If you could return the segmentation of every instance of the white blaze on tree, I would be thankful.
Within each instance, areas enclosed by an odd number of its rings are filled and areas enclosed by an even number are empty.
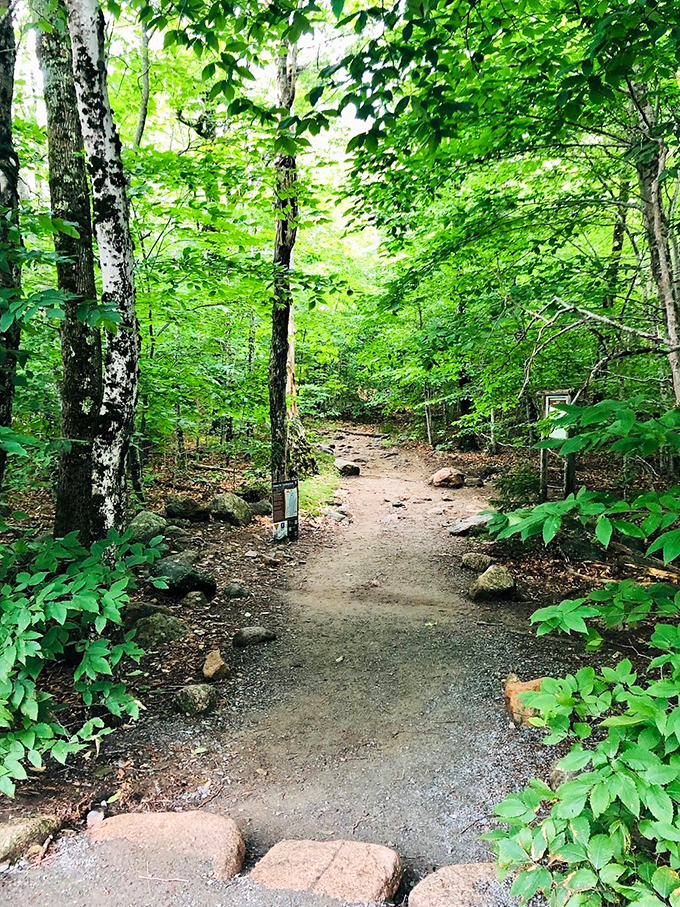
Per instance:
[[[127,187],[121,158],[121,145],[113,119],[108,95],[104,39],[104,19],[97,0],[66,0],[73,53],[73,63],[79,113],[92,185],[94,221],[102,276],[102,302],[115,308],[120,319],[116,333],[107,335],[104,368],[104,381],[99,430],[93,444],[93,501],[99,512],[99,534],[123,522],[126,505],[125,475],[127,455],[133,430],[138,393],[139,335],[135,309],[134,257],[130,231]]]

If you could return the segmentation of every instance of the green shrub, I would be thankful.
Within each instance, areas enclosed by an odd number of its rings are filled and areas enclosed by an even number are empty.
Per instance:
[[[523,463],[496,476],[493,481],[494,488],[497,496],[490,502],[496,507],[503,512],[517,509],[538,502],[540,493],[540,473],[529,463]]]
[[[147,550],[112,531],[106,539],[85,550],[78,542],[75,533],[63,539],[20,540],[0,548],[0,742],[0,792],[13,796],[16,780],[26,779],[26,764],[39,768],[47,755],[63,763],[69,755],[81,750],[89,741],[106,731],[102,714],[137,717],[139,706],[113,672],[125,657],[138,661],[143,652],[134,642],[133,632],[123,633],[121,614],[134,584],[132,568],[160,557],[159,539],[155,539]],[[38,684],[45,666],[67,655],[74,664],[73,686],[85,705],[98,712],[75,731],[66,729],[57,719],[58,703]]]
[[[539,609],[532,617],[540,635],[552,632],[581,633],[591,649],[602,644],[601,629],[635,627],[643,621],[665,618],[676,622],[656,624],[650,644],[659,653],[641,675],[626,658],[614,667],[585,668],[562,679],[546,678],[537,693],[523,694],[524,703],[537,711],[531,723],[547,732],[543,742],[554,745],[568,741],[572,747],[557,765],[568,776],[555,790],[536,779],[522,792],[512,794],[496,807],[497,816],[507,827],[484,836],[493,842],[502,875],[516,875],[512,892],[524,902],[540,892],[552,907],[599,907],[631,904],[640,907],[680,907],[680,630],[676,623],[680,608],[680,591],[667,584],[642,585],[627,579],[578,599]],[[651,491],[629,502],[583,490],[565,500],[494,517],[491,532],[499,538],[519,534],[523,540],[541,534],[547,545],[563,529],[575,526],[590,531],[605,548],[616,535],[646,540],[649,555],[661,551],[666,564],[680,556],[680,488],[660,494]],[[680,445],[678,411],[656,416],[647,406],[632,414],[628,405],[607,401],[592,408],[569,407],[559,421],[575,434],[559,443],[561,453],[606,447],[615,454],[650,453]]]

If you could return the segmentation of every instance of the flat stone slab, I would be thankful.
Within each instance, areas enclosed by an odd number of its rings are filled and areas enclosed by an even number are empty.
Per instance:
[[[411,892],[408,903],[410,907],[486,907],[488,901],[483,890],[486,885],[481,883],[493,883],[496,879],[494,863],[477,863],[475,864],[462,864],[447,866],[423,879]]]
[[[454,524],[449,530],[449,534],[455,536],[466,536],[475,530],[480,529],[486,525],[491,519],[491,514],[480,513],[480,514],[468,517]]]
[[[214,875],[221,880],[230,879],[241,871],[245,855],[245,845],[239,829],[231,819],[211,813],[196,811],[181,812],[145,813],[130,813],[109,817],[91,831],[91,839],[98,842],[120,840],[163,850],[172,851],[204,861],[212,860]]]
[[[402,867],[399,855],[385,846],[351,841],[318,842],[305,840],[291,841],[278,843],[259,861],[250,874],[250,879],[268,888],[310,892],[355,903],[361,903],[385,900],[395,894],[401,881]]]

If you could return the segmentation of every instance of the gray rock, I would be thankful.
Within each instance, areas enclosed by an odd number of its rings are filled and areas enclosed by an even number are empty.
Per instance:
[[[208,574],[198,570],[192,566],[180,562],[173,558],[164,558],[155,563],[152,568],[152,576],[163,579],[167,584],[167,590],[170,595],[181,597],[190,592],[197,591],[203,592],[209,600],[215,595],[217,587],[216,581]]]
[[[246,589],[241,584],[236,582],[231,582],[224,590],[224,596],[231,599],[247,597],[248,593]]]
[[[160,611],[141,619],[137,622],[135,640],[144,648],[154,648],[179,638],[187,634],[188,629],[185,623],[171,615]]]
[[[128,528],[132,533],[132,541],[147,544],[154,538],[158,536],[165,536],[168,525],[167,520],[163,517],[150,511],[140,511],[131,521]]]
[[[192,566],[200,559],[200,553],[198,549],[187,549],[173,556],[173,560],[179,563]]]
[[[202,522],[209,520],[209,512],[207,508],[192,498],[187,496],[171,496],[166,503],[166,513],[169,518],[187,520],[191,522]]]
[[[470,477],[466,477],[464,483],[466,487],[484,487],[484,482],[482,478],[469,476]]]
[[[219,696],[216,690],[208,684],[193,684],[187,686],[176,692],[173,698],[173,704],[177,710],[190,717],[199,714],[209,711],[215,708],[219,701]]]
[[[208,600],[204,592],[200,591],[193,591],[184,596],[180,601],[180,605],[188,608],[199,607],[207,603]]]
[[[488,569],[493,562],[493,558],[487,554],[476,552],[468,552],[462,555],[462,566],[475,572],[482,573]]]
[[[351,461],[336,459],[335,462],[335,466],[341,475],[346,476],[359,476],[361,473],[361,469],[359,465]]]
[[[473,600],[490,599],[509,596],[515,591],[516,581],[508,569],[501,565],[493,564],[484,571],[470,587],[469,594]]]
[[[28,818],[19,818],[0,823],[0,862],[12,861],[19,858],[33,845],[42,845],[50,835],[56,834],[60,829],[63,823],[62,819],[53,815],[43,814]]]
[[[210,506],[210,512],[214,520],[225,522],[231,525],[239,527],[246,526],[252,520],[252,512],[249,504],[237,495],[229,493],[224,493],[216,496],[213,500]]]
[[[260,626],[253,626],[239,629],[233,638],[233,645],[238,648],[243,648],[247,646],[263,643],[275,640],[277,636],[275,632]]]
[[[347,515],[338,510],[334,510],[330,508],[322,508],[321,513],[324,516],[337,522],[343,522],[348,520]]]
[[[262,500],[250,504],[251,513],[255,516],[268,516],[272,514],[272,503],[268,500]]]
[[[158,613],[170,614],[169,609],[156,603],[140,601],[132,601],[127,604],[122,613],[123,622],[126,627],[130,627],[136,624],[142,619]]]
[[[190,545],[193,539],[192,533],[180,526],[173,524],[168,524],[164,533],[166,539],[173,547],[181,549]]]
[[[475,530],[483,528],[491,519],[491,514],[480,514],[466,518],[458,522],[449,528],[449,534],[453,536],[466,536],[474,532]]]

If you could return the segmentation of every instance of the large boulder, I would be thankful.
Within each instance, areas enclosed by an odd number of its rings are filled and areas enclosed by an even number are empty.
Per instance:
[[[460,864],[445,867],[425,877],[409,894],[409,907],[485,907],[489,903],[488,886],[496,881],[495,867],[493,863],[480,863],[476,864]]]
[[[213,519],[238,527],[242,527],[247,525],[251,522],[252,516],[250,505],[237,495],[230,493],[223,493],[216,496],[211,503],[210,510]]]
[[[135,639],[143,648],[152,649],[165,644],[188,634],[188,629],[185,623],[172,615],[159,611],[141,619],[136,624],[136,632]]]
[[[34,845],[41,845],[52,835],[56,834],[63,824],[63,820],[57,816],[43,814],[27,818],[19,818],[0,823],[0,862],[12,861],[18,859],[24,855],[28,849]]]
[[[209,600],[214,597],[217,587],[216,582],[212,576],[188,564],[182,563],[173,558],[162,558],[152,566],[152,577],[163,579],[167,586],[167,591],[171,596],[182,597],[191,592],[198,591],[203,592]]]
[[[439,470],[428,480],[428,484],[438,487],[455,488],[463,487],[465,480],[464,474],[452,468],[445,467]]]
[[[167,516],[172,519],[187,520],[191,522],[203,522],[209,520],[209,513],[208,508],[201,504],[191,497],[174,495],[167,499],[165,508]]]
[[[238,630],[232,640],[234,647],[238,648],[242,648],[275,640],[277,636],[275,632],[264,627],[258,626],[252,626]]]
[[[193,684],[184,687],[176,692],[173,698],[173,703],[176,709],[186,715],[191,717],[211,710],[215,708],[219,702],[219,698],[218,694],[214,688],[208,684]]]
[[[125,840],[150,850],[151,855],[154,849],[169,851],[202,860],[212,859],[214,875],[221,880],[228,880],[241,871],[245,856],[245,846],[239,829],[231,819],[202,811],[151,813],[132,813],[113,816],[104,820],[90,833],[93,840],[97,842],[116,840]],[[150,897],[149,903],[156,901],[154,897]]]
[[[154,538],[165,535],[168,525],[168,521],[163,517],[150,511],[140,511],[131,521],[128,528],[132,533],[132,541],[147,544]]]
[[[335,466],[336,468],[342,476],[359,476],[361,473],[361,467],[356,463],[351,461],[340,459],[335,459]]]
[[[469,594],[473,600],[480,600],[502,598],[511,596],[514,592],[516,587],[515,579],[506,567],[496,564],[492,564],[478,577],[469,589]]]
[[[267,888],[280,890],[303,891],[356,904],[386,900],[396,893],[402,877],[401,860],[396,852],[384,846],[354,841],[327,841],[290,840],[277,843],[256,865],[250,874],[250,879]]]
[[[524,703],[522,697],[524,693],[540,691],[544,678],[538,678],[522,682],[516,674],[510,674],[506,681],[504,692],[506,707],[513,722],[518,726],[531,726],[530,719],[538,714],[537,710],[530,707]]]

